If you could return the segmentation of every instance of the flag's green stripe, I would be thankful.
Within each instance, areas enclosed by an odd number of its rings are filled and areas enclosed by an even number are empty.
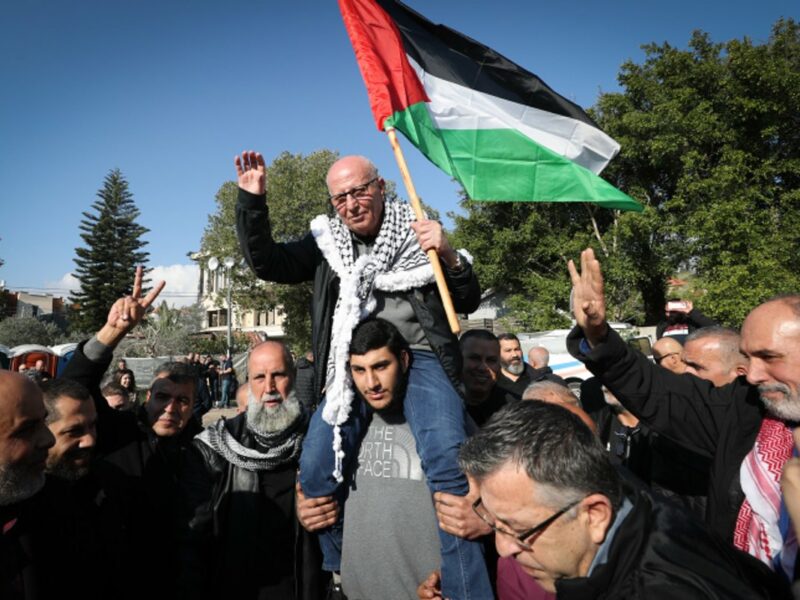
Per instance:
[[[503,201],[592,202],[608,208],[641,211],[643,206],[595,174],[539,145],[517,131],[512,129],[456,130],[439,129],[432,123],[425,103],[418,103],[392,116],[385,124],[398,129],[437,166],[461,182],[470,198],[474,200]]]

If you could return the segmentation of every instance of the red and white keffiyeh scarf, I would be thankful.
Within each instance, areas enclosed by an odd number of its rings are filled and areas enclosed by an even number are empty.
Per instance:
[[[744,459],[740,469],[740,480],[745,498],[738,515],[734,535],[734,545],[765,563],[771,568],[782,570],[791,578],[793,574],[795,558],[797,553],[797,541],[787,517],[781,494],[780,481],[783,466],[792,455],[794,448],[792,430],[783,422],[767,415],[763,420],[753,448]]]

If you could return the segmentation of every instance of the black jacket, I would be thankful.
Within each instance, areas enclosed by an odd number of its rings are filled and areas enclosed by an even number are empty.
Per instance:
[[[298,241],[279,244],[273,240],[265,196],[254,195],[240,189],[236,210],[237,236],[246,261],[258,277],[268,281],[289,284],[313,281],[312,322],[312,340],[315,365],[327,365],[333,314],[339,291],[339,278],[323,257],[311,233]],[[405,296],[411,305],[432,349],[439,359],[445,371],[456,389],[460,389],[461,356],[457,338],[450,330],[442,303],[435,285],[430,284],[407,292]],[[476,310],[480,302],[480,288],[471,266],[465,263],[465,268],[457,274],[443,268],[455,309],[458,313],[468,313]],[[321,394],[325,384],[326,368],[316,368],[314,389]]]
[[[81,343],[61,376],[82,383],[93,395],[98,416],[97,425],[98,441],[95,460],[92,469],[106,481],[114,481],[114,487],[106,490],[115,506],[115,511],[124,517],[128,551],[135,557],[148,556],[148,565],[166,565],[174,562],[180,538],[188,523],[189,514],[179,487],[179,474],[185,466],[192,440],[203,427],[192,417],[180,435],[170,438],[156,436],[147,422],[143,406],[137,412],[119,411],[110,408],[100,392],[100,382],[112,357],[96,362],[86,357]],[[175,570],[154,568],[141,569],[136,577],[130,578],[129,597],[145,595],[156,598],[174,597],[177,578],[169,580]]]
[[[582,578],[562,579],[555,584],[558,600],[623,599],[657,600],[666,599],[683,600],[736,599],[749,600],[790,598],[787,585],[759,561],[735,549],[713,534],[698,521],[670,503],[657,501],[645,490],[625,485],[625,496],[633,503],[633,507],[611,540],[607,562],[596,567],[590,576]]]
[[[181,577],[184,597],[253,599],[266,598],[273,600],[318,600],[324,592],[321,564],[322,558],[316,536],[305,531],[298,522],[295,512],[296,461],[272,471],[251,471],[235,466],[199,440],[195,440],[189,465],[183,476],[183,485],[193,513],[189,530],[181,551],[183,566]],[[245,447],[256,448],[254,441],[246,426],[246,415],[241,414],[224,422],[228,432]]]
[[[689,374],[677,375],[652,363],[642,354],[632,349],[609,327],[607,339],[585,355],[580,351],[580,342],[584,338],[582,330],[576,326],[568,336],[568,348],[571,354],[583,362],[630,411],[655,431],[684,447],[711,460],[706,520],[714,531],[732,543],[736,519],[744,497],[739,480],[739,469],[745,457],[752,449],[765,412],[755,387],[749,385],[743,377],[721,388],[715,388],[712,383]]]

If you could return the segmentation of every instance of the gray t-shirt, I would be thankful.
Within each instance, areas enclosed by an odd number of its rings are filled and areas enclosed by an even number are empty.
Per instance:
[[[434,570],[440,568],[440,545],[432,498],[426,484],[413,436],[401,413],[382,415],[375,413],[359,451],[359,463],[345,507],[341,571],[343,591],[349,600],[404,599],[416,600],[416,587]]]

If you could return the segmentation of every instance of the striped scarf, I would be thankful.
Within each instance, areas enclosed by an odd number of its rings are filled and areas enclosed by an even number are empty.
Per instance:
[[[317,216],[311,223],[311,231],[323,256],[340,279],[340,290],[334,311],[330,349],[327,367],[326,402],[323,412],[323,419],[334,427],[335,470],[333,474],[337,481],[342,481],[342,458],[340,426],[346,421],[350,413],[353,398],[352,381],[347,365],[353,328],[375,310],[376,302],[373,291],[406,291],[434,282],[433,270],[410,225],[415,219],[412,208],[402,201],[386,199],[381,227],[369,254],[355,258],[351,233],[338,216],[330,218],[325,215]]]
[[[785,423],[767,415],[763,420],[753,448],[744,459],[740,469],[740,481],[745,497],[737,518],[734,534],[734,545],[763,562],[775,571],[782,572],[792,579],[797,551],[797,542],[782,500],[780,480],[783,467],[792,455],[794,448],[792,432]]]

